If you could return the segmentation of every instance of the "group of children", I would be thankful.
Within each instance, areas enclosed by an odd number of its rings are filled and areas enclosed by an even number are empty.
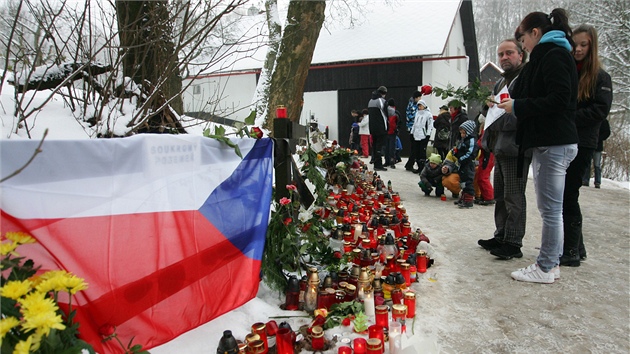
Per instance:
[[[455,147],[450,150],[442,162],[441,155],[435,154],[431,154],[420,174],[420,181],[418,184],[427,197],[435,190],[435,194],[438,198],[444,196],[444,189],[445,187],[451,191],[454,197],[459,197],[455,204],[462,208],[472,208],[475,200],[475,192],[474,181],[476,164],[475,163],[479,150],[475,137],[475,130],[476,126],[475,122],[471,120],[467,120],[459,126],[460,139],[458,139]]]

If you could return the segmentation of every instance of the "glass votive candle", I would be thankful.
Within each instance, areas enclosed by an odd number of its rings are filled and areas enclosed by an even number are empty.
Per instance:
[[[416,294],[412,292],[406,292],[404,295],[404,303],[407,307],[407,313],[406,318],[411,318],[415,317],[416,307]]]
[[[367,342],[365,338],[360,337],[353,339],[353,346],[354,354],[367,354]]]
[[[375,338],[379,339],[383,344],[384,342],[384,329],[382,326],[378,325],[375,324],[368,327],[368,338]]]
[[[367,343],[366,348],[367,346],[367,354],[383,354],[383,344],[381,340],[377,338],[371,338],[366,341]]]
[[[394,304],[403,304],[403,295],[402,290],[398,289],[394,289],[391,293],[391,297],[393,305]]]
[[[293,332],[288,328],[283,327],[278,329],[276,336],[276,348],[278,354],[294,354],[293,345]]]
[[[255,333],[259,335],[260,336],[260,340],[263,341],[265,350],[268,350],[268,341],[266,331],[266,324],[262,322],[258,322],[258,323],[253,324],[251,328],[253,333]]]
[[[323,350],[324,346],[324,332],[322,327],[320,326],[316,326],[312,328],[311,335],[311,342],[312,348],[314,351]]]
[[[389,317],[388,310],[388,306],[386,305],[377,305],[379,306],[375,306],[375,319],[376,325],[380,326],[384,328],[388,328],[389,322],[388,315]]]
[[[400,322],[403,326],[405,324],[405,320],[407,313],[407,306],[400,304],[395,304],[393,305],[392,306],[392,321],[396,322]]]
[[[338,354],[352,354],[352,348],[348,346],[342,346],[338,348]]]
[[[401,338],[402,330],[402,324],[398,322],[391,322],[389,330],[389,354],[400,354],[402,351],[402,336]]]
[[[255,340],[248,343],[248,353],[253,354],[263,354],[267,353],[267,349],[266,351],[264,342],[261,340]]]

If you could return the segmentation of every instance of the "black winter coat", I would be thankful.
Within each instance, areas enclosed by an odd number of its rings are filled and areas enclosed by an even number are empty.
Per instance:
[[[522,151],[534,147],[574,144],[578,142],[578,138],[575,120],[575,113],[577,105],[577,70],[574,59],[569,51],[552,43],[538,43],[531,52],[530,60],[525,66],[516,82],[512,94],[513,100],[513,111],[517,118],[517,130],[516,141]]]
[[[435,130],[435,135],[433,144],[435,148],[440,149],[448,150],[454,147],[450,143],[450,136],[452,135],[451,122],[451,117],[448,111],[439,114],[433,123],[433,126]],[[449,138],[445,139],[439,139],[439,132],[444,129],[446,129],[450,132]]]
[[[597,76],[595,91],[591,93],[591,97],[587,100],[583,101],[577,101],[576,122],[579,140],[578,146],[588,148],[596,148],[598,143],[599,133],[599,128],[603,120],[605,120],[610,110],[613,98],[612,93],[612,84],[610,75],[601,68]]]
[[[387,105],[385,99],[380,96],[376,91],[372,96],[372,98],[368,104],[369,120],[369,124],[370,134],[375,136],[382,135],[386,135],[388,130],[388,118]]]

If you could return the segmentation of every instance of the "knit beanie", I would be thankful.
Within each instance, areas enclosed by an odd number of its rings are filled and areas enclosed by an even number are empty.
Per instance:
[[[467,120],[460,125],[460,129],[463,129],[467,134],[468,135],[472,135],[474,131],[476,126],[475,122],[471,120]]]
[[[442,163],[441,156],[438,154],[432,153],[429,158],[429,162],[431,162],[439,165],[440,164]]]

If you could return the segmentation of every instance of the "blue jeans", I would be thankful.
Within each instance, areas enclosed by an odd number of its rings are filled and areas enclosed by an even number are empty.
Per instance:
[[[566,171],[570,163],[577,154],[577,144],[551,146],[533,148],[532,163],[534,185],[537,199],[537,206],[542,219],[542,234],[540,251],[537,262],[543,272],[548,272],[558,264],[563,251],[563,239],[564,241],[562,210]]]
[[[594,181],[595,185],[601,185],[601,165],[602,151],[594,151],[592,158],[594,173]],[[589,161],[588,168],[584,175],[583,180],[583,184],[588,186],[590,178],[591,162]]]

